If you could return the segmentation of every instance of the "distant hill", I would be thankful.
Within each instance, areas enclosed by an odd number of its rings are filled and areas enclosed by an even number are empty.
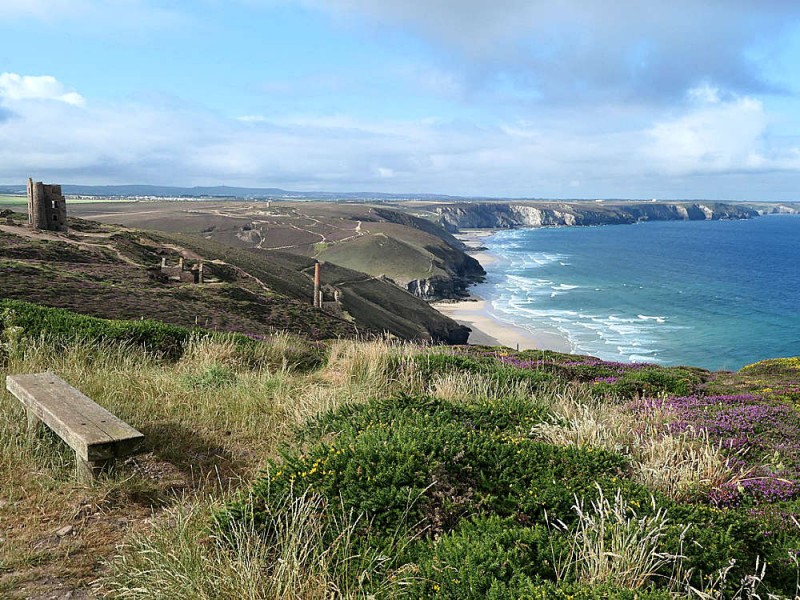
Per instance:
[[[465,253],[464,245],[451,234],[431,221],[411,213],[417,210],[401,208],[405,203],[379,203],[284,201],[268,203],[217,200],[200,201],[99,202],[73,205],[70,214],[131,227],[175,233],[187,233],[240,249],[258,249],[297,254],[381,278],[387,277],[403,288],[426,300],[464,297],[469,285],[481,280],[485,273],[477,261]]]
[[[129,185],[108,185],[102,186],[63,184],[62,189],[66,195],[81,195],[105,197],[129,197],[133,196],[195,198],[294,199],[343,199],[366,200],[435,199],[449,200],[457,198],[453,196],[420,193],[406,194],[396,194],[373,192],[333,192],[317,191],[311,192],[291,191],[278,188],[258,188],[222,186],[199,186],[191,187],[144,185],[133,184]],[[0,193],[20,194],[26,192],[26,185],[0,185]]]
[[[102,197],[134,197],[197,198],[266,199],[381,201],[394,201],[411,200],[444,202],[467,201],[562,202],[594,202],[597,198],[546,198],[533,195],[521,197],[461,196],[420,192],[392,193],[359,191],[335,192],[321,190],[313,191],[298,191],[272,187],[206,186],[170,186],[135,184],[117,185],[98,185],[62,184],[62,189],[66,195],[78,195]],[[0,194],[24,194],[26,190],[26,183],[20,184],[0,184]],[[720,199],[687,198],[662,199],[657,202],[720,202]],[[650,199],[638,198],[607,198],[602,201],[625,203],[632,202],[654,202]],[[765,198],[763,202],[770,202],[770,198]]]
[[[323,278],[325,312],[311,306],[314,259],[272,251],[232,248],[198,236],[149,232],[71,218],[69,235],[31,231],[25,224],[24,215],[16,214],[14,225],[0,224],[0,297],[21,300],[107,318],[130,319],[148,318],[185,326],[193,325],[265,336],[277,330],[295,332],[312,339],[379,335],[386,331],[402,339],[464,344],[470,331],[394,284],[366,274],[331,265],[326,266]],[[184,273],[184,281],[174,281],[160,267],[163,258],[173,269],[182,258],[187,269],[202,260],[206,282],[201,285],[192,284],[190,273]]]

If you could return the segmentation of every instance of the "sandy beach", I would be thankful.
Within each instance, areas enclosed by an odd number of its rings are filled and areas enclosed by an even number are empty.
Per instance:
[[[468,340],[468,344],[493,346],[500,345],[522,350],[529,349],[546,349],[569,353],[571,349],[569,342],[566,338],[553,333],[545,332],[534,333],[520,327],[502,321],[493,316],[491,312],[491,306],[487,301],[480,299],[436,303],[431,305],[442,313],[458,322],[473,329]]]
[[[467,248],[467,253],[478,261],[484,268],[498,261],[497,257],[485,251],[483,239],[495,233],[495,230],[466,229],[454,235],[458,240],[464,243]]]
[[[551,332],[531,332],[523,328],[505,322],[495,317],[491,311],[491,304],[483,299],[475,297],[467,300],[452,302],[440,302],[432,304],[439,312],[472,329],[468,343],[478,345],[501,345],[522,350],[529,349],[545,349],[568,353],[572,350],[569,341],[564,336]],[[495,232],[491,230],[464,230],[454,236],[467,246],[469,255],[475,258],[485,268],[497,262],[498,258],[486,251],[482,239]]]

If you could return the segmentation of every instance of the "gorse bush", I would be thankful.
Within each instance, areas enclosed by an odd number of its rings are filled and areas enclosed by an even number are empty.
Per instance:
[[[566,546],[566,541],[562,536],[555,539],[544,525],[523,526],[514,519],[495,516],[478,516],[462,521],[456,528],[421,549],[417,558],[421,577],[415,584],[411,596],[422,597],[468,598],[473,597],[522,597],[540,580],[555,580],[556,574],[552,563],[553,545]]]
[[[50,550],[25,554],[57,521],[76,513],[78,496],[63,514],[54,510],[71,494],[88,494],[109,516],[152,493],[154,520],[138,520],[96,585],[115,598],[534,598],[727,599],[796,597],[800,546],[800,500],[796,499],[798,411],[793,399],[799,384],[791,363],[746,377],[748,391],[718,392],[738,375],[727,373],[708,383],[708,374],[691,369],[619,364],[547,352],[413,346],[389,340],[310,342],[283,333],[256,340],[245,336],[186,330],[171,338],[138,323],[72,319],[69,314],[4,302],[1,363],[9,374],[51,369],[146,434],[149,454],[135,459],[142,469],[123,465],[94,491],[74,488],[70,482],[72,452],[62,452],[59,439],[27,441],[23,411],[9,394],[0,395],[0,472],[10,483],[10,510],[47,514],[47,520],[8,530],[11,543],[0,546],[0,561],[16,574],[35,561],[55,562]],[[92,547],[97,517],[78,527],[74,542]],[[784,480],[792,494],[759,494]],[[141,503],[125,514],[142,515]]]
[[[625,590],[637,589],[641,597],[666,597],[666,585],[707,590],[712,579],[721,598],[734,593],[758,557],[776,553],[752,516],[743,512],[731,513],[705,506],[678,504],[632,480],[631,458],[592,446],[557,446],[532,439],[526,432],[544,419],[549,407],[532,395],[506,403],[501,399],[455,402],[424,396],[402,396],[346,406],[311,420],[298,436],[302,449],[286,448],[281,459],[270,461],[247,495],[217,514],[217,526],[224,531],[245,521],[258,530],[269,527],[276,514],[274,507],[301,496],[320,501],[319,520],[330,520],[326,507],[338,503],[346,513],[361,515],[353,530],[354,544],[362,553],[383,552],[389,559],[386,572],[416,572],[406,591],[413,597],[560,597],[539,595],[557,589],[574,589],[577,597],[628,597]],[[764,577],[769,586],[789,586],[784,570]]]
[[[553,380],[553,375],[547,371],[539,369],[521,368],[499,362],[490,355],[486,356],[466,356],[455,354],[433,353],[425,353],[416,357],[416,367],[423,379],[428,380],[434,376],[456,372],[462,373],[480,374],[488,378],[498,385],[512,385],[517,383],[542,384]]]
[[[133,348],[139,348],[169,360],[177,360],[188,350],[198,350],[205,339],[218,347],[226,346],[231,363],[246,367],[270,366],[285,369],[306,371],[320,366],[325,358],[321,347],[299,337],[280,333],[256,339],[241,334],[213,332],[199,328],[192,329],[148,320],[131,321],[102,319],[74,313],[63,309],[51,308],[13,300],[0,300],[0,339],[8,338],[10,333],[15,339],[37,339],[64,347],[77,343],[121,344]]]
[[[192,335],[192,331],[185,328],[148,320],[136,321],[118,321],[102,319],[81,315],[62,309],[49,308],[13,300],[0,300],[0,332],[13,328],[20,328],[23,335],[28,338],[42,338],[50,342],[57,342],[65,345],[79,341],[123,343],[142,348],[150,352],[174,359],[181,355],[185,345]]]
[[[269,503],[301,492],[322,498],[328,505],[339,501],[345,510],[365,515],[359,533],[382,547],[382,537],[404,531],[413,538],[430,539],[453,529],[461,520],[473,514],[485,513],[528,520],[542,520],[546,510],[567,520],[575,495],[595,495],[595,481],[609,489],[620,485],[630,488],[631,494],[644,499],[647,494],[619,478],[627,463],[621,456],[609,452],[562,448],[536,442],[517,432],[517,421],[508,415],[522,409],[490,402],[461,406],[436,399],[404,396],[391,400],[374,401],[361,406],[347,406],[310,424],[304,438],[316,438],[303,453],[287,451],[281,462],[272,462],[247,496],[219,517],[224,525],[251,518],[257,525],[266,525],[270,519]],[[537,410],[532,403],[529,412]]]
[[[611,384],[611,392],[624,397],[632,397],[638,395],[651,396],[660,394],[683,395],[691,393],[696,385],[700,382],[700,378],[691,370],[680,368],[666,368],[650,366],[645,368],[630,370],[621,375],[617,381]],[[603,389],[600,383],[599,390]]]

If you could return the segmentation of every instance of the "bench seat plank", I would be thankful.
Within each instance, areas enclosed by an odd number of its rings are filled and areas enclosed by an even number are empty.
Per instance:
[[[26,409],[53,430],[74,450],[79,459],[89,462],[106,460],[129,454],[142,442],[144,435],[99,405],[54,374],[48,373],[6,376],[6,388],[23,403]]]

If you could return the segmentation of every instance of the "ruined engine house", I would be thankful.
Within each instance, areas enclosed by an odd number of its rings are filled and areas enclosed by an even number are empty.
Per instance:
[[[67,217],[66,202],[60,185],[43,184],[42,182],[35,182],[29,177],[27,187],[29,222],[33,229],[63,232],[67,232]]]

